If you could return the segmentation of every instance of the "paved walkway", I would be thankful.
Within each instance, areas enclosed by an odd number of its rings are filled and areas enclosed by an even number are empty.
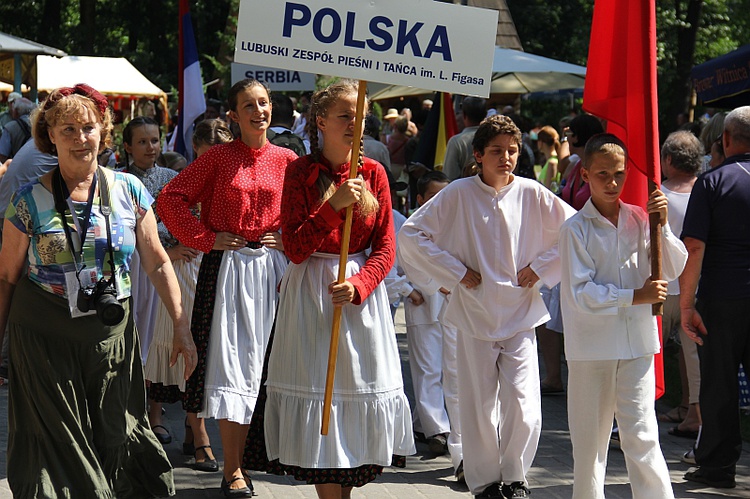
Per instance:
[[[354,492],[354,498],[421,498],[442,499],[471,497],[467,488],[455,482],[449,457],[431,455],[424,444],[417,444],[418,455],[409,457],[406,469],[388,469],[374,482]],[[543,428],[539,449],[528,477],[533,499],[570,498],[572,493],[572,457],[567,422],[566,399],[564,395],[543,397]],[[710,489],[686,481],[681,478],[689,466],[680,462],[681,455],[692,443],[688,440],[667,435],[669,424],[660,423],[661,445],[669,466],[676,499],[735,497],[750,499],[750,453],[744,452],[738,467],[737,489]],[[181,455],[184,416],[178,404],[166,406],[166,426],[172,431],[173,442],[165,448],[175,468],[175,477],[178,499],[220,498],[221,473],[199,473],[190,468],[191,457]],[[255,473],[252,478],[259,498],[316,498],[314,488],[289,478]],[[623,499],[631,497],[623,455],[617,448],[610,451],[606,487],[608,499]],[[411,398],[411,383],[409,374],[403,313],[400,308],[396,322],[406,385]],[[7,444],[7,387],[0,387],[0,448],[5,449]],[[5,451],[0,456],[0,499],[11,498],[5,475]],[[207,422],[215,454],[221,459],[221,444],[215,420]]]

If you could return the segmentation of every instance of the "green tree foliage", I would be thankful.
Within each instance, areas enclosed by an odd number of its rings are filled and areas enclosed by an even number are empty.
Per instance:
[[[167,90],[178,85],[178,0],[163,0],[159,2],[143,0],[15,0],[0,2],[0,31],[62,49],[72,55],[90,55],[126,58],[160,88]],[[214,77],[215,71],[207,56],[214,56],[220,52],[231,6],[238,4],[238,0],[191,0],[190,5],[197,44],[205,79]]]
[[[665,132],[673,131],[676,115],[689,110],[691,87],[689,72],[693,66],[724,54],[750,42],[750,11],[747,7],[747,0],[657,0],[657,46],[659,99],[661,128]],[[594,1],[588,0],[506,0],[510,9],[525,51],[577,64],[586,64]]]
[[[674,127],[675,118],[680,113],[686,113],[689,109],[691,94],[690,70],[693,66],[722,55],[750,42],[750,12],[747,8],[747,0],[657,0],[657,41],[659,65],[658,69],[659,85],[660,115],[663,131],[671,131]],[[693,39],[688,34],[692,31],[696,32]],[[696,8],[699,12],[695,15]]]
[[[575,64],[585,65],[587,55],[593,9],[593,2],[589,0],[506,0],[514,21],[520,39],[525,51]]]
[[[142,0],[14,0],[0,2],[0,31],[63,49],[70,54],[125,57],[158,86],[166,90],[177,87],[178,0],[164,0],[157,2]],[[660,111],[664,130],[669,131],[677,113],[687,111],[690,97],[689,71],[692,66],[718,56],[750,42],[750,11],[745,0],[656,0],[659,71]],[[594,1],[590,0],[506,0],[525,50],[529,52],[577,64],[586,64]],[[233,49],[239,0],[191,0],[190,5],[205,82],[220,78],[221,84],[209,87],[208,94],[224,98]]]

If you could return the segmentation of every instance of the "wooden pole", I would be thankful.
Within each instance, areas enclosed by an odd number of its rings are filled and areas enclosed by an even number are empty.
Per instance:
[[[659,213],[651,213],[649,216],[650,231],[651,271],[651,279],[656,280],[661,279],[662,271],[662,256],[661,233],[661,222]],[[663,316],[663,302],[652,304],[652,316]],[[654,192],[657,188],[656,184],[650,179],[648,180],[649,190],[649,195]]]
[[[321,435],[327,435],[329,425],[338,348],[340,327],[342,314],[342,306],[336,306],[334,310],[328,362],[321,430]],[[367,85],[366,81],[360,79],[358,87],[358,92],[354,134],[349,175],[350,179],[356,178],[362,137],[365,101]],[[353,214],[353,204],[346,208],[346,217],[343,231],[337,282],[340,284],[344,282],[346,277],[346,269]]]

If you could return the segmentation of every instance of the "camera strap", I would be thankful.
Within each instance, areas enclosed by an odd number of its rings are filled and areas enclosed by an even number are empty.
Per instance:
[[[94,174],[89,190],[88,199],[82,215],[79,219],[70,197],[70,193],[63,179],[58,166],[52,177],[53,195],[56,209],[60,215],[63,227],[76,267],[78,266],[78,260],[83,261],[83,250],[90,222],[90,216],[93,204],[93,199],[96,188],[98,175]],[[77,247],[72,236],[71,230],[67,222],[66,210],[70,211],[78,236],[79,247]]]
[[[58,166],[53,175],[52,183],[53,187],[53,195],[56,209],[60,215],[63,227],[71,252],[77,272],[83,269],[78,269],[78,260],[83,266],[83,256],[84,246],[90,222],[90,217],[98,178],[101,177],[101,184],[99,202],[100,211],[105,216],[108,250],[110,260],[111,278],[114,279],[115,274],[114,259],[109,218],[112,211],[109,196],[109,187],[107,178],[101,167],[98,167],[91,184],[87,202],[81,217],[79,218],[70,199],[70,193],[63,179]],[[66,210],[70,211],[73,220],[79,237],[80,246],[76,249],[70,228],[67,222]]]
[[[97,170],[101,177],[100,200],[100,209],[105,218],[107,237],[108,253],[110,258],[109,262],[111,273],[111,277],[110,279],[113,285],[116,289],[114,257],[111,235],[110,219],[109,218],[112,211],[109,195],[109,185],[106,173],[100,165]]]

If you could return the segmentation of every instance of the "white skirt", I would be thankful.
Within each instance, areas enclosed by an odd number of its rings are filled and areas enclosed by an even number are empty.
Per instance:
[[[155,383],[161,383],[166,386],[176,385],[181,392],[185,392],[184,368],[185,370],[184,358],[179,355],[176,365],[170,368],[169,363],[172,351],[174,329],[172,320],[164,304],[159,300],[155,319],[154,332],[149,349],[144,371],[145,379]],[[180,289],[182,308],[189,322],[192,315],[198,273],[203,254],[201,254],[190,262],[179,260],[172,263]]]
[[[131,279],[131,294],[133,298],[133,309],[134,319],[137,330],[140,343],[140,354],[142,363],[145,365],[147,358],[150,345],[154,335],[154,325],[156,317],[157,308],[160,302],[160,299],[145,270],[142,268],[138,251],[133,251],[130,267],[131,271],[130,277]]]
[[[339,256],[316,253],[299,265],[291,264],[283,280],[274,343],[270,357],[267,385],[267,402],[265,416],[265,436],[269,460],[279,459],[281,463],[309,468],[353,468],[368,464],[389,466],[393,455],[409,455],[415,453],[409,404],[404,392],[394,326],[391,318],[385,286],[381,283],[361,305],[348,304],[343,307],[329,432],[327,436],[320,435],[328,357],[334,307],[326,287],[337,278]],[[349,256],[346,273],[347,277],[357,273],[366,260],[364,253]]]
[[[287,266],[286,257],[279,251],[263,247],[259,249],[244,248],[234,251],[224,251],[217,277],[216,295],[208,349],[205,380],[204,405],[198,416],[202,418],[226,419],[241,424],[250,424],[259,391],[265,351],[272,326],[278,297],[276,289]]]

